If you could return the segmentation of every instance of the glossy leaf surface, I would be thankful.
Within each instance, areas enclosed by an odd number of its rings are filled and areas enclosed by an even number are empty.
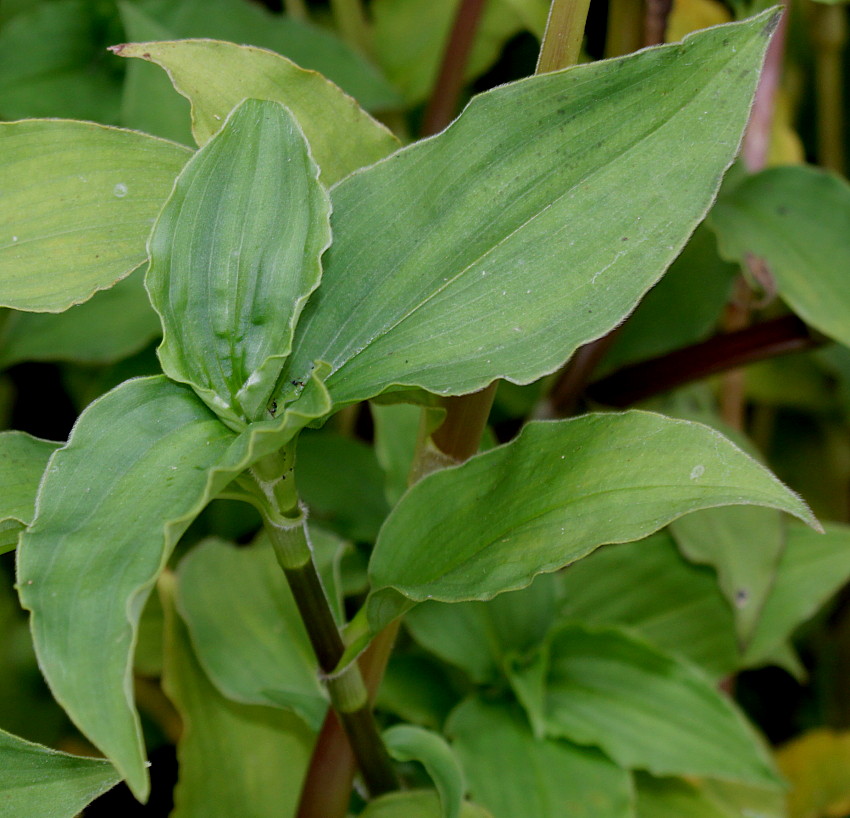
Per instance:
[[[246,100],[231,114],[221,132],[192,158],[180,175],[154,227],[149,243],[151,261],[146,280],[152,303],[162,319],[164,338],[158,352],[165,372],[175,380],[190,384],[211,409],[232,427],[275,414],[267,406],[291,343],[294,326],[305,302],[321,278],[320,256],[330,241],[328,222],[330,205],[301,129],[289,111],[278,103]]]
[[[846,181],[825,171],[812,167],[780,167],[767,170],[747,179],[720,200],[712,213],[710,223],[717,233],[721,252],[731,259],[742,262],[753,256],[765,262],[781,296],[796,313],[815,328],[846,345],[850,345],[850,306],[845,271],[850,265],[850,249],[844,239],[850,222],[850,187]]]
[[[132,663],[136,629],[146,598],[179,537],[210,499],[253,462],[286,443],[309,419],[327,414],[328,402],[317,385],[314,409],[301,416],[290,413],[276,421],[257,424],[240,436],[233,433],[217,419],[189,388],[159,377],[130,380],[90,405],[80,417],[66,446],[53,456],[42,486],[37,517],[21,543],[18,556],[18,582],[22,605],[32,611],[31,624],[40,665],[57,700],[89,739],[111,759],[137,795],[144,796],[148,787],[137,717],[132,704]],[[314,391],[304,393],[304,406]]]
[[[95,291],[109,287],[146,260],[145,244],[151,225],[190,153],[188,149],[143,134],[81,122],[52,120],[0,123],[0,161],[4,182],[0,198],[0,304],[28,311],[58,312],[88,299]]]
[[[314,734],[297,715],[276,709],[239,704],[222,697],[205,675],[194,654],[186,628],[175,612],[166,577],[160,588],[167,618],[163,685],[183,720],[184,732],[178,744],[179,780],[175,793],[174,818],[227,818],[248,813],[254,818],[291,818],[295,813],[302,780],[310,757]]]
[[[39,439],[23,432],[8,431],[0,433],[0,484],[4,488],[0,505],[0,555],[16,546],[19,533],[31,522],[35,512],[35,499],[44,470],[51,455],[61,444]]]
[[[528,424],[514,441],[451,469],[430,475],[405,494],[382,528],[370,565],[373,589],[368,614],[374,630],[416,602],[432,598],[448,602],[487,599],[499,593],[527,585],[536,574],[554,571],[580,558],[604,543],[625,542],[643,537],[689,511],[722,505],[755,504],[777,507],[815,523],[804,503],[766,470],[717,432],[701,425],[634,410],[621,414],[590,414],[574,420]]]
[[[327,709],[327,698],[319,681],[317,663],[284,575],[268,542],[263,540],[247,548],[236,548],[222,541],[208,540],[191,551],[181,562],[178,575],[177,605],[189,631],[197,658],[216,687],[231,700],[248,704],[291,708],[317,731]]]
[[[120,776],[108,762],[92,758],[85,758],[58,752],[23,740],[0,730],[0,814],[16,818],[73,818],[95,798],[119,782]]]
[[[442,818],[460,818],[462,811],[462,803],[465,787],[463,773],[458,761],[446,741],[440,734],[413,725],[399,724],[386,729],[382,736],[390,754],[395,760],[404,762],[420,761],[430,776],[439,794]]]
[[[302,69],[286,58],[265,49],[211,40],[183,40],[174,42],[151,42],[126,44],[115,49],[120,56],[136,57],[156,63],[166,70],[176,89],[192,103],[193,134],[198,144],[203,145],[219,130],[231,109],[246,98],[277,101],[283,103],[294,115],[302,128],[321,171],[322,182],[329,186],[358,168],[376,162],[397,148],[399,143],[392,133],[362,110],[355,101],[322,75]]]
[[[697,775],[770,786],[779,782],[768,753],[742,715],[709,679],[688,665],[676,661],[640,639],[615,629],[594,629],[567,624],[554,633],[541,662],[544,668],[539,696],[530,684],[519,689],[534,724],[548,736],[567,738],[580,744],[597,746],[623,767],[642,769],[657,775]],[[525,674],[536,674],[538,669],[530,667]]]
[[[477,96],[446,132],[401,150],[378,164],[352,175],[333,189],[333,245],[326,256],[323,283],[300,322],[285,381],[300,381],[317,359],[332,364],[328,385],[337,405],[357,401],[406,383],[440,394],[462,394],[480,389],[497,377],[526,384],[559,367],[578,345],[597,337],[619,323],[672,262],[713,199],[721,177],[738,148],[763,52],[777,18],[772,13],[691,36],[684,44],[646,50],[620,60],[606,61],[522,80]]]
[[[493,818],[515,818],[520,815],[538,818],[562,818],[574,815],[591,815],[595,818],[629,818],[633,815],[630,775],[596,750],[577,746],[565,741],[535,738],[521,712],[509,705],[470,699],[457,708],[450,718],[448,732],[466,773],[471,797],[492,812]]]

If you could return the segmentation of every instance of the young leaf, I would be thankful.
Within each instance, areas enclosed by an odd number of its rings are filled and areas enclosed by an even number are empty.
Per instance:
[[[513,442],[471,459],[461,466],[429,475],[404,495],[383,526],[369,565],[373,588],[368,604],[368,617],[375,630],[416,602],[431,598],[448,602],[488,599],[500,593],[527,585],[535,575],[557,570],[606,543],[631,541],[647,535],[689,511],[722,505],[753,504],[779,508],[817,525],[804,503],[767,471],[719,433],[703,425],[633,410],[622,414],[591,414],[572,420],[528,424]]]
[[[301,317],[279,404],[318,359],[332,364],[328,385],[336,404],[354,402],[406,384],[441,394],[463,394],[482,388],[497,377],[526,384],[559,367],[578,346],[605,333],[622,320],[671,263],[708,208],[742,135],[765,46],[778,18],[771,12],[744,23],[727,25],[691,36],[684,43],[522,80],[477,96],[444,133],[406,148],[340,182],[332,191],[334,243],[326,257],[323,283]]]
[[[152,222],[191,152],[173,143],[134,132],[74,121],[33,120],[0,124],[0,163],[4,181],[0,196],[0,305],[28,311],[60,312],[91,297],[95,291],[110,287],[146,259],[145,242]]]
[[[800,317],[825,334],[846,345],[850,345],[850,301],[844,272],[850,264],[850,249],[844,239],[850,214],[850,188],[847,181],[820,169],[800,166],[771,168],[748,178],[719,200],[710,217],[710,225],[717,233],[721,252],[732,260],[744,262],[751,256],[764,260],[776,283],[779,294]]]
[[[515,670],[519,683],[515,685],[533,721],[547,736],[566,738],[579,744],[596,746],[624,767],[646,770],[655,775],[696,775],[768,786],[780,783],[769,755],[736,707],[695,669],[668,656],[635,637],[617,629],[592,629],[569,623],[553,633],[543,660],[545,670],[538,696],[532,692],[534,685],[525,685],[523,669]]]
[[[222,697],[205,675],[194,654],[187,630],[175,611],[170,576],[164,574],[159,584],[166,616],[166,631],[163,685],[184,721],[184,733],[178,745],[179,780],[175,793],[174,818],[229,818],[248,813],[254,818],[280,818],[294,815],[314,738],[313,733],[298,716],[277,709],[238,704]]]
[[[195,654],[213,683],[230,700],[247,704],[291,708],[318,731],[327,709],[327,698],[319,681],[317,663],[284,575],[279,568],[270,544],[264,539],[248,548],[237,549],[220,540],[208,540],[193,549],[180,563],[176,593],[176,604],[190,634]]]
[[[444,738],[437,733],[413,725],[397,724],[383,732],[383,739],[391,756],[398,761],[420,761],[431,777],[439,794],[441,805],[440,818],[459,818],[465,789],[463,773],[458,761]]]
[[[246,98],[278,101],[286,105],[301,125],[321,172],[321,181],[328,187],[358,168],[376,162],[399,147],[398,140],[390,131],[363,111],[355,101],[322,75],[302,69],[286,58],[264,49],[211,40],[183,40],[172,42],[131,43],[113,48],[118,56],[140,58],[159,65],[166,70],[176,89],[192,103],[193,134],[198,144],[203,145],[217,132],[233,107]]]
[[[519,710],[506,704],[485,702],[481,699],[470,699],[458,707],[451,716],[447,729],[467,776],[471,797],[491,811],[494,818],[516,818],[522,816],[545,818],[586,815],[596,818],[632,818],[632,788],[629,774],[595,749],[579,747],[566,741],[535,738]]]
[[[0,811],[3,815],[16,818],[73,818],[94,799],[118,783],[120,776],[109,763],[99,759],[79,757],[58,752],[16,737],[0,729]]]
[[[781,514],[771,509],[752,507],[729,507],[704,510],[677,520],[671,524],[671,532],[683,554],[694,562],[711,565],[716,568],[720,587],[734,612],[736,629],[742,644],[746,644],[751,637],[766,599],[774,583],[777,567],[785,546],[785,527]]]
[[[39,484],[50,456],[61,444],[39,439],[18,431],[0,432],[0,483],[3,487],[3,495],[0,504],[0,555],[16,546],[19,534],[31,521],[35,511],[35,500]]]
[[[661,649],[697,664],[713,678],[719,680],[740,668],[741,660],[736,637],[732,610],[720,592],[715,574],[710,569],[692,564],[682,557],[669,534],[663,531],[641,541],[600,548],[559,576],[563,598],[562,617],[591,625],[615,625],[635,631]]]
[[[141,799],[147,795],[148,785],[138,720],[132,704],[132,661],[138,621],[150,591],[179,537],[209,501],[256,460],[280,448],[310,420],[328,413],[328,397],[314,381],[305,388],[304,405],[316,397],[312,410],[298,415],[291,411],[277,421],[258,424],[238,436],[217,419],[189,388],[159,376],[128,381],[91,404],[80,417],[66,446],[54,453],[41,486],[36,517],[18,548],[18,585],[22,606],[32,611],[31,625],[40,666],[57,700],[89,739],[108,756]]]
[[[321,278],[320,256],[330,242],[328,196],[317,180],[318,171],[297,121],[280,103],[247,100],[232,112],[220,133],[195,154],[178,178],[173,192],[160,213],[149,242],[151,262],[146,281],[152,303],[162,319],[164,338],[158,353],[165,372],[175,380],[191,385],[208,406],[234,429],[276,413],[267,406],[290,347],[294,328],[305,302]]]
[[[775,584],[766,601],[752,640],[745,654],[745,661],[750,666],[764,664],[800,624],[815,613],[824,602],[846,583],[850,575],[850,527],[835,523],[827,524],[825,535],[816,535],[807,528],[794,524],[788,526],[786,549],[778,566]]]

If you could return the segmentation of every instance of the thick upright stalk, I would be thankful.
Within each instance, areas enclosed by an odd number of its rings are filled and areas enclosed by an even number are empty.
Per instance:
[[[846,9],[841,5],[828,5],[812,2],[814,54],[817,93],[818,159],[821,165],[838,173],[843,173],[845,168],[843,105],[843,59],[847,36]]]
[[[553,0],[551,6],[535,73],[542,74],[568,67],[578,62],[590,0]]]
[[[423,121],[422,135],[427,136],[437,133],[447,126],[455,116],[461,91],[463,87],[465,70],[484,8],[486,0],[462,0],[458,8],[453,26],[444,52],[437,78]]]
[[[638,50],[643,46],[645,18],[644,0],[609,0],[605,48],[605,57],[609,58],[621,56]]]
[[[360,0],[331,0],[331,6],[337,27],[344,40],[366,55],[372,55],[372,43],[371,32]]]

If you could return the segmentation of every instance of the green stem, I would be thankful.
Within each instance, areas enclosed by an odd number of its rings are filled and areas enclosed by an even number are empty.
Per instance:
[[[295,19],[304,20],[309,20],[309,14],[305,0],[284,0],[284,8],[287,15]]]
[[[643,44],[643,33],[645,14],[644,3],[640,0],[609,0],[605,50],[605,57],[609,58],[621,56],[634,52],[641,48]]]
[[[574,65],[578,62],[590,0],[553,0],[551,6],[535,73],[539,75]]]
[[[371,55],[373,51],[371,31],[360,0],[331,0],[331,6],[337,27],[344,40],[364,54]]]

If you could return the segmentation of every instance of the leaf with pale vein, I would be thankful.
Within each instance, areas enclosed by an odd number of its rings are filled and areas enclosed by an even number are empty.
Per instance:
[[[360,167],[374,163],[400,147],[397,137],[358,106],[356,101],[319,73],[303,69],[285,57],[265,49],[214,40],[181,40],[125,44],[112,49],[120,56],[141,58],[161,66],[167,73],[175,87],[192,105],[193,135],[199,145],[204,145],[221,127],[230,110],[245,98],[273,100],[286,105],[301,125],[321,172],[321,182],[329,186]]]
[[[24,740],[0,730],[0,813],[13,818],[73,818],[94,799],[118,783],[120,776],[109,763],[99,759],[79,757],[56,751]]]
[[[75,121],[49,120],[27,120],[0,124],[0,164],[4,181],[0,196],[0,305],[36,312],[60,312],[91,297],[97,290],[106,289],[144,262],[147,256],[145,242],[155,218],[191,151],[173,143],[135,132]]]
[[[282,104],[248,99],[233,111],[219,134],[193,156],[176,181],[172,194],[164,205],[149,241],[150,266],[145,280],[152,303],[162,319],[164,338],[158,352],[164,370],[172,379],[189,384],[223,421],[237,430],[276,411],[266,407],[291,346],[293,331],[305,302],[321,278],[320,256],[330,242],[328,196],[317,180],[318,171],[297,121]]]
[[[684,43],[522,80],[477,96],[449,129],[350,176],[332,189],[334,243],[325,257],[323,283],[302,315],[284,383],[301,380],[316,359],[332,364],[328,385],[336,405],[353,402],[407,385],[454,396],[474,391],[499,377],[526,384],[559,367],[579,345],[600,336],[622,321],[673,261],[714,198],[722,175],[738,149],[765,47],[778,18],[771,12],[744,23],[732,24],[690,36]],[[280,404],[293,391],[286,384],[276,396]]]
[[[40,666],[58,702],[86,735],[114,763],[138,797],[145,797],[149,787],[138,718],[133,705],[132,664],[139,618],[148,595],[178,539],[205,505],[250,465],[285,444],[308,422],[329,412],[330,402],[319,381],[310,381],[299,403],[278,420],[255,424],[239,436],[222,424],[189,388],[159,376],[128,381],[91,404],[79,418],[67,445],[55,453],[48,465],[37,503],[37,515],[18,548],[18,584],[22,605],[32,611],[31,624]]]
[[[374,632],[417,602],[432,599],[448,602],[483,600],[530,583],[534,575],[554,571],[583,557],[602,544],[640,539],[689,511],[724,505],[754,504],[781,509],[818,526],[805,504],[763,467],[718,433],[703,425],[639,411],[618,414],[590,414],[574,420],[530,423],[513,442],[471,459],[461,466],[432,474],[408,490],[382,527],[370,564],[372,591],[366,606]]]

